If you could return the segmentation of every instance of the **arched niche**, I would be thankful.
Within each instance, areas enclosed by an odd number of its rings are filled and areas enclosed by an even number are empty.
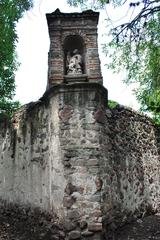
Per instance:
[[[64,73],[66,76],[67,72],[68,69],[67,68],[68,55],[69,53],[72,57],[74,52],[76,50],[78,50],[78,53],[81,55],[82,59],[82,74],[84,74],[86,73],[85,64],[85,46],[83,38],[79,35],[70,35],[66,37],[63,44],[64,58]]]

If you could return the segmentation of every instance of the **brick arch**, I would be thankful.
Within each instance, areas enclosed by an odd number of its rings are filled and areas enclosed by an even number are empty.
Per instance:
[[[70,36],[76,36],[74,35],[79,36],[83,39],[85,47],[87,45],[89,40],[85,32],[81,30],[73,30],[70,32],[69,31],[63,32],[62,37],[62,46],[64,43],[66,38]]]

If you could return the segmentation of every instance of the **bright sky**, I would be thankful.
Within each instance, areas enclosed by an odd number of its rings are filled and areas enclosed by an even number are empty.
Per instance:
[[[49,40],[46,18],[44,13],[50,13],[56,10],[56,8],[59,8],[61,12],[71,12],[82,11],[79,9],[72,8],[67,5],[66,0],[60,0],[56,1],[50,0],[34,0],[34,8],[27,12],[17,25],[17,31],[19,39],[17,46],[17,52],[19,60],[21,64],[16,74],[16,82],[17,88],[16,95],[15,99],[18,100],[24,104],[32,101],[36,101],[42,96],[46,89],[47,79],[48,62]],[[99,35],[99,51],[104,85],[108,90],[109,95],[109,99],[115,100],[121,104],[130,106],[137,110],[138,106],[135,99],[135,98],[132,94],[131,89],[122,83],[122,79],[124,78],[124,74],[114,75],[104,66],[107,60],[102,52],[101,44],[104,43],[105,39],[103,35],[106,31],[105,25],[106,11],[104,10],[100,12],[100,17],[98,29]],[[114,14],[120,19],[125,16],[125,13],[122,9]],[[110,8],[107,12],[112,10]]]

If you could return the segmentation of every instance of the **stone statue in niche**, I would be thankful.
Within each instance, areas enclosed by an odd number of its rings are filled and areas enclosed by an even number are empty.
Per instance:
[[[74,53],[71,53],[70,50],[67,54],[66,69],[67,67],[67,75],[71,75],[82,74],[82,57],[79,52],[78,49],[76,49],[72,52]]]

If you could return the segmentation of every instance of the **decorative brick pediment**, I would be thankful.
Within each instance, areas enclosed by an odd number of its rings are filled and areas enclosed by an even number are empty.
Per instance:
[[[99,13],[91,10],[80,13],[61,13],[58,8],[55,12],[46,15],[49,30],[50,42],[50,46],[48,62],[49,66],[48,71],[48,84],[47,88],[49,88],[56,84],[67,83],[71,81],[74,82],[88,81],[89,82],[96,82],[102,84],[102,79],[98,52],[97,35],[97,28]]]

